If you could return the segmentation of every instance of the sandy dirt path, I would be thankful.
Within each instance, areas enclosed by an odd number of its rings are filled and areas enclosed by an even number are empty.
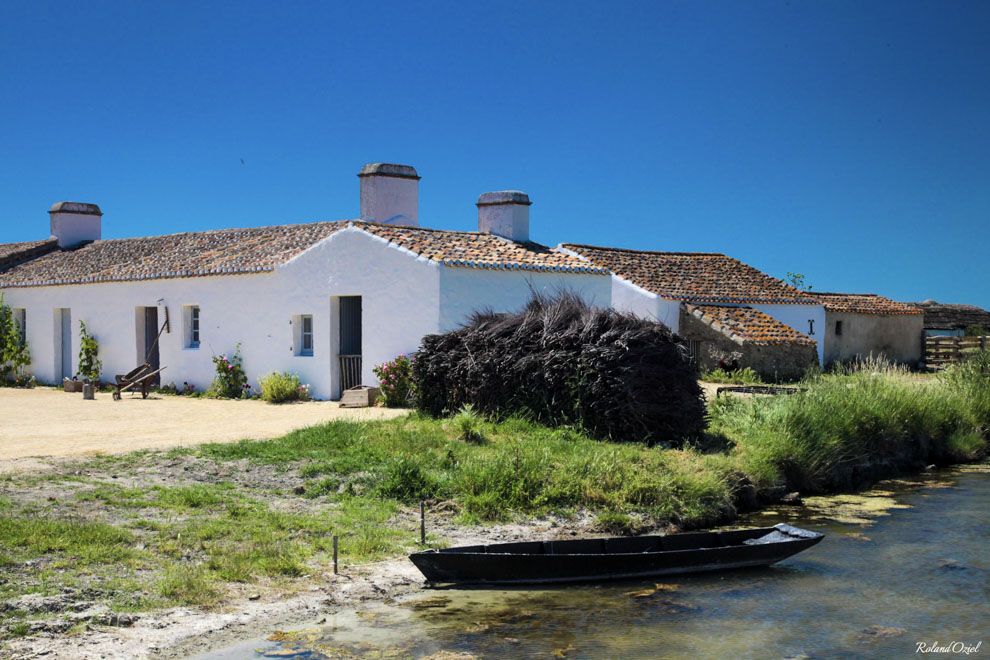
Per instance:
[[[138,449],[156,449],[212,442],[232,442],[246,438],[259,439],[277,437],[293,430],[337,419],[365,420],[396,417],[409,412],[402,409],[374,408],[342,409],[337,403],[320,401],[275,405],[258,400],[228,401],[151,394],[148,399],[126,395],[118,403],[108,394],[97,393],[95,400],[83,400],[81,393],[68,393],[52,388],[19,389],[1,388],[0,396],[0,472],[25,464],[32,457],[126,452]]]

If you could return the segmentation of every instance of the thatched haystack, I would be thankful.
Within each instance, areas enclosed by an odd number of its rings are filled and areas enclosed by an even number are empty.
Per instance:
[[[705,409],[695,370],[688,361],[684,345],[665,326],[608,309],[592,308],[574,294],[564,293],[552,298],[535,296],[519,314],[475,313],[464,327],[444,334],[426,336],[414,362],[413,373],[420,409],[434,416],[447,415],[468,403],[487,416],[498,418],[521,413],[548,425],[576,424],[595,437],[619,441],[668,442],[674,444],[703,432]]]

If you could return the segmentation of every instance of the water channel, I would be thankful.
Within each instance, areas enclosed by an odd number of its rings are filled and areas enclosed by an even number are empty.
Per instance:
[[[882,482],[866,493],[806,499],[804,507],[784,507],[748,515],[735,526],[763,526],[786,522],[827,534],[816,547],[769,568],[730,573],[671,577],[661,583],[646,581],[540,589],[429,589],[395,603],[374,605],[329,616],[321,625],[296,632],[289,639],[254,641],[208,655],[211,660],[238,658],[418,658],[445,651],[440,657],[521,658],[786,658],[964,657],[961,646],[953,653],[917,653],[919,644],[981,646],[968,657],[990,656],[990,504],[990,464],[984,463]]]

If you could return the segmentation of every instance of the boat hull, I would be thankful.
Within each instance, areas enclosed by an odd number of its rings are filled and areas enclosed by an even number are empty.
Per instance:
[[[416,553],[409,557],[431,583],[483,584],[545,584],[623,579],[767,566],[791,556],[819,542],[823,535],[787,526],[773,528],[665,536],[517,543],[466,547]],[[779,536],[783,540],[756,542],[768,535]],[[782,528],[794,531],[787,534]]]

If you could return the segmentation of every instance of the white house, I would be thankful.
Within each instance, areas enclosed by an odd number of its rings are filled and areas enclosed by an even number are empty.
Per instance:
[[[211,357],[240,349],[250,383],[272,370],[296,372],[318,398],[338,398],[342,389],[359,382],[374,383],[373,366],[417,349],[422,335],[454,329],[475,309],[513,310],[522,306],[534,291],[549,293],[568,288],[596,305],[611,305],[612,283],[606,268],[529,241],[529,198],[516,190],[484,194],[478,199],[478,231],[441,231],[418,226],[418,175],[412,167],[382,163],[364,166],[360,174],[361,219],[211,231],[101,241],[102,213],[96,204],[56,203],[50,210],[51,237],[34,242],[0,245],[0,288],[23,328],[32,354],[31,373],[42,382],[59,382],[77,371],[80,320],[99,341],[104,380],[128,372],[148,357],[166,367],[162,381],[189,382],[203,390],[215,374]],[[154,340],[167,317],[171,329]]]

